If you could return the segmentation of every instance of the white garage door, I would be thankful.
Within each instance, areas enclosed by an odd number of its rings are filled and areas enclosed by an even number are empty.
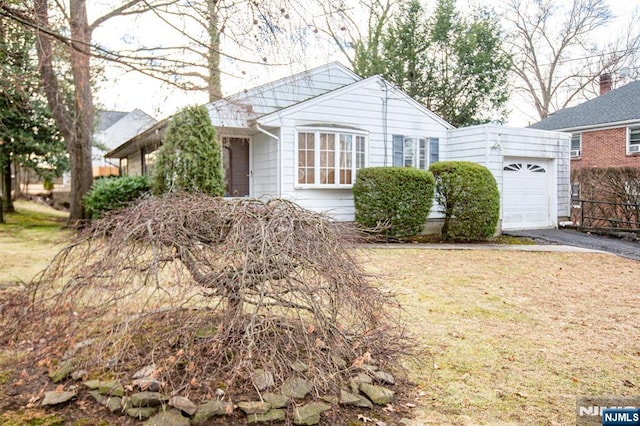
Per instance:
[[[503,215],[502,228],[506,230],[511,229],[543,228],[553,226],[551,211],[551,201],[552,197],[551,184],[551,172],[548,161],[535,159],[513,159],[505,158],[503,170]]]

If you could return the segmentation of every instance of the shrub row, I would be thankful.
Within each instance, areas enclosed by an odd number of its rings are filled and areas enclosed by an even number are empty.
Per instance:
[[[492,174],[486,167],[470,162],[435,162],[428,171],[399,167],[380,167],[361,169],[358,173],[353,189],[356,212],[356,221],[361,228],[383,235],[396,237],[416,235],[422,231],[428,217],[434,199],[441,207],[445,217],[442,235],[445,240],[460,241],[484,240],[494,235],[499,218],[499,194],[496,181]]]

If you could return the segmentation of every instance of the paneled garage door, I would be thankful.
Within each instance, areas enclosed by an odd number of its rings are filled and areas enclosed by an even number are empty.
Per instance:
[[[506,230],[511,229],[543,228],[553,226],[553,222],[550,214],[552,193],[551,188],[551,172],[548,161],[535,159],[513,159],[505,158],[503,170],[503,215],[502,228]]]

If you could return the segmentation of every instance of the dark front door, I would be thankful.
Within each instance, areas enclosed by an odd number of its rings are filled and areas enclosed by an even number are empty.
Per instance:
[[[225,171],[226,189],[226,196],[231,197],[241,197],[249,195],[249,140],[246,138],[225,138],[223,142],[224,150],[224,155],[223,162]]]

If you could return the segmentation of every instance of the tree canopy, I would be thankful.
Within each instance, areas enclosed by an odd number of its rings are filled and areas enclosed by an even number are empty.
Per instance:
[[[35,171],[41,178],[49,180],[62,174],[69,167],[65,147],[60,137],[45,100],[39,93],[39,82],[36,62],[33,56],[35,47],[33,34],[25,30],[22,26],[11,20],[1,20],[0,25],[0,167],[3,171],[4,181],[3,207],[5,211],[12,211],[11,194],[12,181],[11,164],[16,164]]]
[[[377,20],[370,24],[376,25],[369,32],[369,39],[355,43],[355,71],[364,76],[380,74],[455,126],[463,126],[492,121],[503,121],[506,112],[504,107],[508,99],[508,72],[510,68],[510,58],[502,49],[500,26],[495,14],[487,9],[479,9],[468,15],[461,14],[456,8],[454,0],[439,0],[433,14],[428,17],[419,0],[413,0],[401,7],[399,11],[382,27]]]

